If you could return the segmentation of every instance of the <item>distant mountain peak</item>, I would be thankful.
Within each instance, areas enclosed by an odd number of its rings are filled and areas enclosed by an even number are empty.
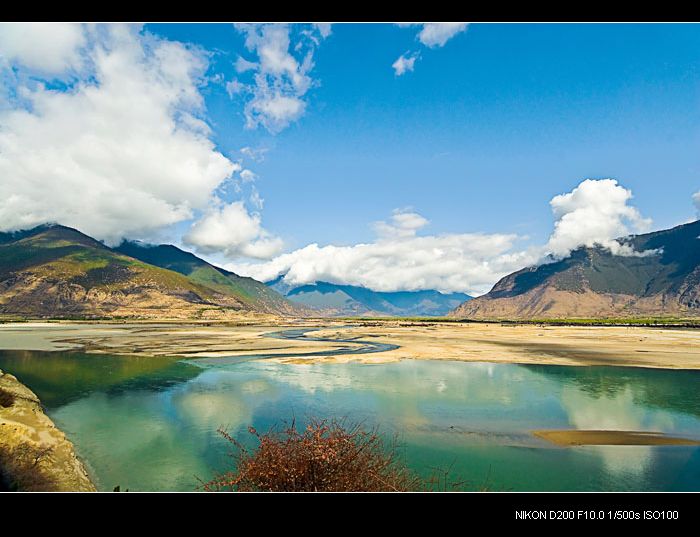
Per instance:
[[[103,243],[89,236],[74,228],[54,223],[48,223],[39,225],[29,229],[0,233],[0,244],[7,242],[11,242],[23,240],[27,241],[31,240],[48,242],[55,241],[65,241],[97,248],[107,248]]]
[[[489,293],[460,306],[451,314],[457,317],[481,319],[492,318],[619,317],[653,315],[700,315],[700,221],[694,221],[669,229],[625,237],[623,242],[639,253],[650,252],[646,255],[614,255],[609,249],[598,247],[582,247],[572,251],[568,257],[537,266],[524,268],[500,279]]]
[[[445,315],[457,305],[472,298],[464,293],[454,293],[448,294],[433,290],[382,292],[359,286],[336,284],[323,281],[297,286],[291,286],[284,281],[283,276],[266,283],[286,295],[290,300],[316,308],[333,315],[344,316],[369,315],[386,316],[438,316]]]

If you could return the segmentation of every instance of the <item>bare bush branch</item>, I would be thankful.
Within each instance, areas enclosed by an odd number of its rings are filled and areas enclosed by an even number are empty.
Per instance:
[[[233,446],[234,470],[218,475],[211,481],[202,483],[199,488],[209,491],[231,490],[236,491],[406,491],[421,490],[423,482],[411,473],[398,457],[396,436],[387,444],[376,428],[366,431],[358,424],[346,425],[336,420],[324,420],[312,419],[302,431],[297,430],[295,419],[280,430],[274,428],[264,435],[251,427],[247,430],[258,440],[257,450],[251,451],[221,428],[218,432]]]

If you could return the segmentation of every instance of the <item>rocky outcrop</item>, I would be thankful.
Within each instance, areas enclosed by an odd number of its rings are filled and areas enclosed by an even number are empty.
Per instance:
[[[633,254],[618,255],[603,247],[582,247],[572,251],[567,257],[523,269],[506,276],[496,283],[489,293],[461,305],[452,312],[453,317],[468,319],[511,319],[657,317],[700,317],[700,220],[666,230],[618,239]]]
[[[545,286],[542,286],[513,297],[497,297],[486,295],[462,304],[449,315],[453,318],[480,320],[592,318],[672,317],[695,317],[700,315],[700,309],[684,304],[677,295],[657,295],[646,297],[617,293],[598,293],[588,290],[577,292],[562,290]]]
[[[152,282],[148,282],[141,285],[125,286],[119,289],[97,288],[87,289],[77,284],[43,278],[30,274],[24,274],[9,281],[0,282],[0,313],[41,317],[132,317],[155,318],[196,318],[200,312],[210,309],[225,309],[235,312],[249,309],[240,300],[217,293],[211,293],[211,300],[205,300],[193,292],[185,289],[165,289]]]
[[[38,397],[12,375],[0,370],[0,433],[0,471],[5,487],[11,490],[26,491],[96,491],[83,464],[76,456],[73,445],[44,412]]]

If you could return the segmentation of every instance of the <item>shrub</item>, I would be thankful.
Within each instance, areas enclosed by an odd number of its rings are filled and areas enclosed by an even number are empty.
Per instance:
[[[44,463],[52,452],[52,447],[46,447],[40,448],[26,443],[11,447],[0,443],[0,490],[21,491],[51,491],[55,489],[55,485],[44,471]]]
[[[410,491],[422,488],[423,482],[411,473],[398,457],[396,437],[387,445],[376,429],[367,432],[358,425],[346,426],[335,420],[312,420],[301,432],[297,430],[294,420],[289,426],[261,434],[251,427],[247,430],[258,440],[258,447],[251,451],[221,428],[218,432],[233,446],[234,470],[217,476],[212,480],[201,485],[203,489],[209,491],[231,490],[236,491]]]
[[[13,405],[16,399],[15,394],[4,389],[0,387],[0,407],[9,407]]]

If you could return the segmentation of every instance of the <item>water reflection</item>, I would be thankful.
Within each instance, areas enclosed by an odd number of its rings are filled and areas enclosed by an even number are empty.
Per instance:
[[[192,378],[202,372],[199,368],[174,358],[99,354],[88,354],[77,352],[64,352],[0,350],[0,368],[13,373],[38,394],[43,404],[50,408],[57,407],[96,391],[110,391],[148,389],[160,390]]]
[[[595,399],[605,396],[613,396],[630,388],[636,403],[645,406],[653,406],[658,408],[693,414],[700,417],[700,372],[685,370],[671,370],[643,368],[599,367],[553,367],[537,365],[521,365],[524,369],[552,379],[557,379],[564,383],[577,385],[578,389]]]
[[[211,365],[204,369],[170,359],[83,355],[78,353],[0,352],[0,367],[14,373],[36,391],[59,426],[63,427],[91,466],[104,490],[118,485],[136,490],[192,490],[197,484],[195,476],[206,478],[226,463],[227,446],[214,432],[222,425],[235,434],[241,434],[249,424],[263,430],[282,419],[328,416],[345,417],[401,433],[408,463],[418,472],[429,473],[431,467],[455,464],[454,471],[478,484],[489,474],[492,487],[498,490],[645,490],[700,489],[700,450],[693,447],[606,447],[556,448],[530,435],[533,429],[581,428],[586,429],[652,430],[700,438],[700,400],[698,396],[698,373],[600,367],[579,368],[477,363],[407,361],[380,365],[344,364],[278,364],[266,361]]]

